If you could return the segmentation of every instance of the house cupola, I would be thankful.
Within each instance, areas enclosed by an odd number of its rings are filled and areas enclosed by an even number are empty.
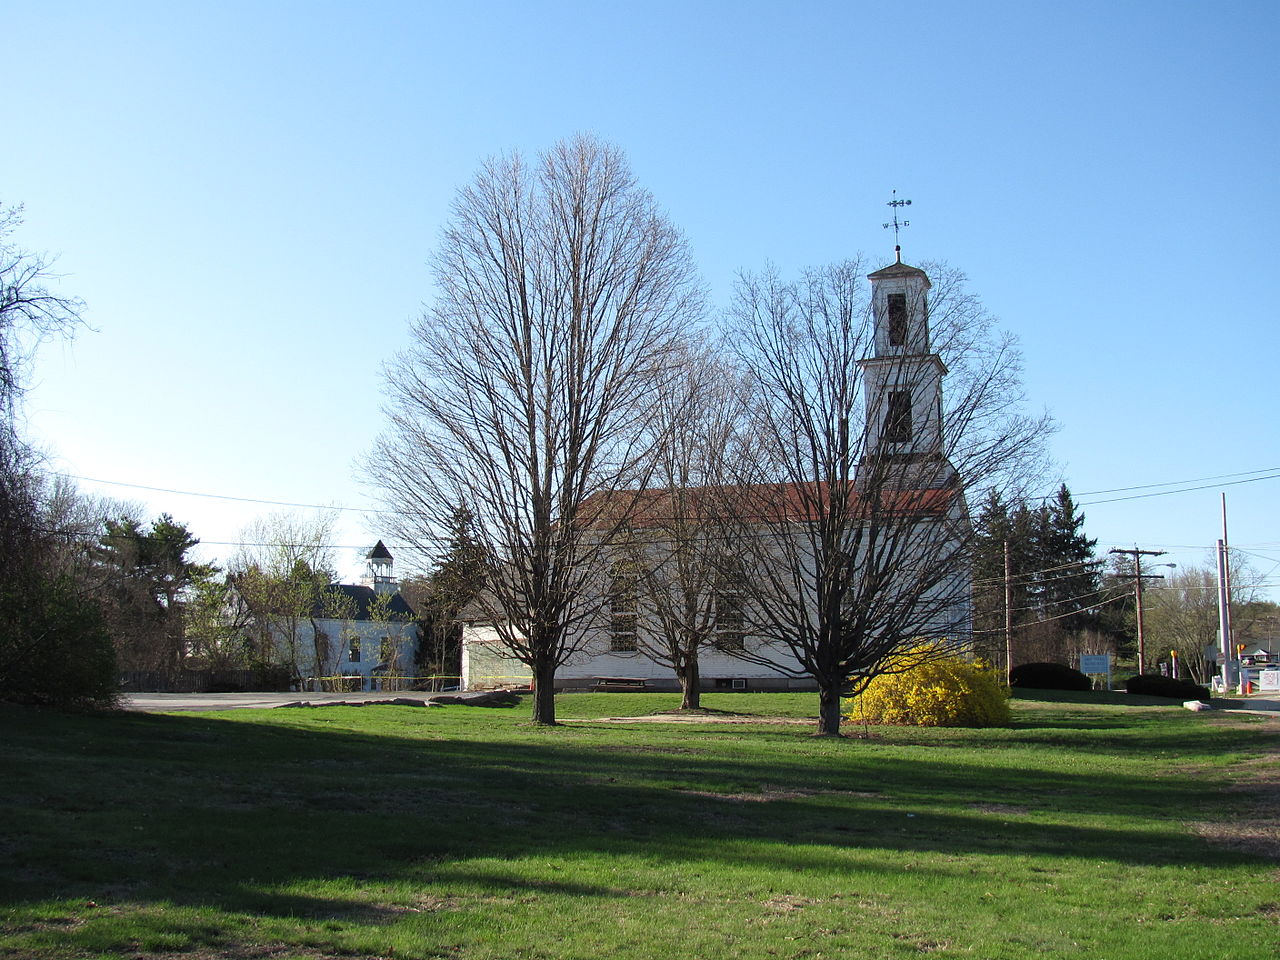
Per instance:
[[[366,557],[367,565],[366,569],[365,584],[373,588],[378,594],[388,594],[396,592],[397,587],[393,574],[393,558],[383,542],[379,540]]]

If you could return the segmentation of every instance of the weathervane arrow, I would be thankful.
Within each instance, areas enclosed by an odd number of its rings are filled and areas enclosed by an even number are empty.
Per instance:
[[[886,203],[893,209],[893,216],[891,220],[882,224],[884,229],[893,228],[895,236],[895,251],[897,262],[901,263],[901,248],[899,240],[900,229],[910,226],[910,220],[900,220],[898,215],[899,209],[911,205],[912,201],[908,199],[897,199],[895,188],[892,192],[893,199]]]

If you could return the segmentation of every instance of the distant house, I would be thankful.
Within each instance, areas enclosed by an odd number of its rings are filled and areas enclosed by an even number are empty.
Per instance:
[[[959,545],[971,530],[961,479],[943,452],[942,381],[947,371],[938,355],[931,352],[927,298],[930,282],[923,270],[898,262],[870,275],[875,323],[875,355],[862,360],[869,450],[874,452],[864,469],[876,477],[874,494],[859,483],[849,509],[892,518],[903,543],[902,565],[909,568],[912,556],[931,557],[938,575],[917,595],[919,581],[888,582],[882,595],[891,600],[900,592],[910,615],[902,618],[905,635],[967,637],[973,632],[969,572]],[[597,592],[584,598],[585,615],[573,626],[569,643],[581,650],[557,671],[557,688],[643,686],[653,689],[678,689],[672,669],[643,655],[643,634],[662,629],[661,613],[646,599],[626,565],[659,566],[669,560],[671,536],[661,531],[659,520],[714,515],[718,490],[704,489],[628,491],[602,495],[596,514],[608,516],[610,497],[625,502],[630,520],[627,552],[596,572]],[[814,689],[813,680],[796,678],[792,652],[752,622],[750,591],[740,582],[754,572],[733,560],[732,538],[721,537],[727,561],[716,565],[734,575],[707,577],[699,605],[703,622],[714,638],[699,655],[701,689]],[[463,626],[463,689],[508,686],[530,682],[530,670],[510,655],[500,640],[498,625],[477,615]],[[773,483],[728,491],[757,526],[787,529],[813,519],[812,505],[825,499],[825,484]]]
[[[300,602],[279,602],[257,616],[274,649],[274,657],[290,669],[297,687],[306,690],[363,690],[402,689],[411,683],[418,643],[417,614],[401,593],[393,574],[393,559],[382,540],[366,555],[366,573],[359,584],[329,584]]]

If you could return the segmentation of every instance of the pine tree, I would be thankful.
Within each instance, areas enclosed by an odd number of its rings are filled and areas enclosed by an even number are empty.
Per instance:
[[[1025,653],[1014,660],[1026,661],[1030,656],[1063,659],[1064,641],[1076,633],[1098,629],[1098,617],[1086,609],[1099,601],[1099,575],[1092,559],[1096,541],[1082,534],[1084,520],[1064,483],[1051,501],[1035,508],[1022,501],[1011,508],[996,491],[991,491],[976,521],[977,537],[973,569],[974,585],[975,631],[979,653],[998,662],[1004,660],[1006,545],[1008,549],[1009,608],[1015,632],[1015,645]]]
[[[104,613],[115,641],[123,668],[175,672],[186,653],[182,599],[196,584],[209,580],[217,571],[215,567],[193,562],[188,553],[200,543],[185,526],[166,513],[148,526],[131,516],[106,520],[95,557],[103,578]]]
[[[1067,486],[1063,484],[1054,500],[1042,508],[1043,517],[1041,555],[1045,565],[1042,576],[1040,598],[1046,617],[1056,617],[1062,629],[1069,632],[1097,629],[1099,617],[1086,609],[1099,601],[1100,576],[1093,562],[1097,540],[1086,537],[1083,532],[1084,516],[1078,512]]]
[[[466,506],[457,506],[450,517],[448,542],[430,573],[424,578],[408,581],[403,587],[419,614],[425,642],[419,646],[418,667],[431,675],[461,676],[461,624],[459,618],[465,608],[483,588],[490,566],[487,554],[476,534],[474,515]]]
[[[973,590],[975,647],[980,655],[993,662],[1003,657],[1004,605],[1004,545],[1009,540],[1012,530],[1008,507],[997,490],[989,490],[987,498],[975,522],[975,547],[973,567]]]

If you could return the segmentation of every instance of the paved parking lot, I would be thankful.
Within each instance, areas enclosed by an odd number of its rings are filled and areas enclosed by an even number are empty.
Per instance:
[[[249,708],[270,708],[301,701],[319,705],[334,702],[350,703],[406,699],[425,703],[433,697],[431,693],[377,691],[358,693],[304,692],[193,693],[135,693],[127,694],[122,705],[125,709],[148,712],[191,711],[214,711]]]

